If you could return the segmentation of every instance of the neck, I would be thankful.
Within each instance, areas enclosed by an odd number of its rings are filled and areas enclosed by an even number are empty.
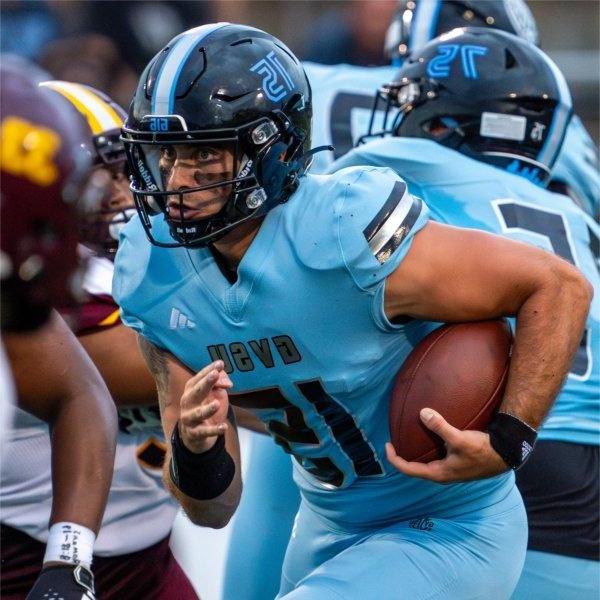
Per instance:
[[[230,268],[236,268],[258,232],[264,218],[253,219],[242,224],[213,244],[214,248],[218,251]]]

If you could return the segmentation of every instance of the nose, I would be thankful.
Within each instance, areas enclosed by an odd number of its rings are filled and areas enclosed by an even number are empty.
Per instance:
[[[110,209],[116,210],[125,208],[132,204],[132,198],[129,190],[128,181],[124,174],[119,174],[112,177],[110,198],[108,203]]]
[[[167,181],[167,189],[183,189],[197,186],[197,168],[185,161],[178,160],[176,160],[171,169]]]

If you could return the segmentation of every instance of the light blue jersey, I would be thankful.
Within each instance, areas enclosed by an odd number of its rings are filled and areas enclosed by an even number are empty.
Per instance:
[[[571,120],[560,152],[552,172],[552,179],[566,184],[582,208],[596,220],[600,217],[600,177],[597,148],[578,116],[573,116]]]
[[[416,320],[404,326],[390,324],[383,311],[384,279],[402,263],[414,236],[428,221],[426,205],[406,192],[404,183],[390,169],[350,168],[332,176],[306,176],[288,202],[270,210],[239,266],[237,282],[232,285],[223,277],[209,249],[165,249],[148,244],[139,219],[132,220],[124,229],[115,264],[114,296],[121,308],[123,321],[154,343],[168,350],[195,372],[216,358],[222,358],[234,384],[233,404],[253,411],[264,421],[276,441],[295,456],[295,478],[305,500],[326,519],[361,524],[378,524],[419,515],[448,515],[492,504],[513,489],[513,473],[481,481],[444,486],[400,474],[387,463],[383,446],[389,440],[388,401],[396,373],[412,349],[435,325]],[[161,215],[154,218],[153,233],[166,241],[169,233]]]
[[[376,91],[383,85],[391,82],[398,71],[398,67],[385,66],[376,68],[355,66],[346,64],[336,65],[322,65],[304,61],[303,65],[312,87],[313,120],[312,146],[334,145],[335,152],[321,152],[315,155],[310,171],[314,174],[324,173],[334,160],[340,157],[353,148],[361,136],[367,134]],[[377,130],[381,128],[383,111],[379,111],[375,124]]]
[[[539,438],[586,444],[600,444],[600,355],[600,282],[597,259],[600,229],[596,223],[565,197],[542,189],[523,178],[474,160],[429,140],[390,137],[358,147],[333,165],[333,170],[353,165],[372,165],[392,168],[404,178],[413,194],[423,198],[430,207],[432,219],[462,227],[482,229],[536,245],[561,256],[577,266],[593,284],[595,295],[587,322],[587,329],[563,389],[542,428]]]

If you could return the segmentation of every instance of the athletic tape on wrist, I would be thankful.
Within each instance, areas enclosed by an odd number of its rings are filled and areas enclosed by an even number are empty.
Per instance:
[[[537,431],[518,418],[507,413],[499,412],[493,419],[488,428],[488,432],[490,437],[490,444],[494,449],[512,469],[517,469],[525,463],[534,447],[537,437]]]
[[[60,522],[52,525],[50,529],[43,562],[63,562],[76,565],[80,564],[89,569],[91,566],[93,555],[93,549],[96,537],[95,533],[87,528],[72,522]]]
[[[212,448],[205,452],[198,454],[191,451],[186,447],[180,437],[178,423],[174,429],[171,440],[172,457],[168,467],[171,479],[178,489],[186,495],[197,500],[210,500],[219,496],[230,486],[235,474],[235,462],[226,450],[224,436],[219,436]]]

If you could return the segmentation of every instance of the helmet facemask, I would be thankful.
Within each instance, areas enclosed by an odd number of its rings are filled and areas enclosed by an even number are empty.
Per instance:
[[[166,247],[191,246],[204,246],[217,240],[242,223],[262,215],[288,195],[296,180],[290,176],[289,162],[298,160],[302,152],[304,139],[302,133],[293,128],[283,113],[277,113],[236,128],[208,130],[186,131],[183,119],[174,115],[162,119],[172,131],[168,133],[148,133],[124,128],[123,136],[132,177],[131,188],[138,211],[149,239],[155,245]],[[169,189],[165,174],[165,149],[169,147],[176,149],[182,146],[204,150],[227,151],[231,157],[231,168],[221,172],[202,172],[201,168],[189,167],[195,170],[193,176],[198,185]],[[152,232],[153,217],[162,213],[176,242],[159,241]],[[194,218],[194,213],[214,199],[220,199],[223,205],[217,212],[201,218]],[[216,192],[206,200],[192,199],[194,194],[211,191]],[[152,122],[157,117],[147,117],[146,121]]]

